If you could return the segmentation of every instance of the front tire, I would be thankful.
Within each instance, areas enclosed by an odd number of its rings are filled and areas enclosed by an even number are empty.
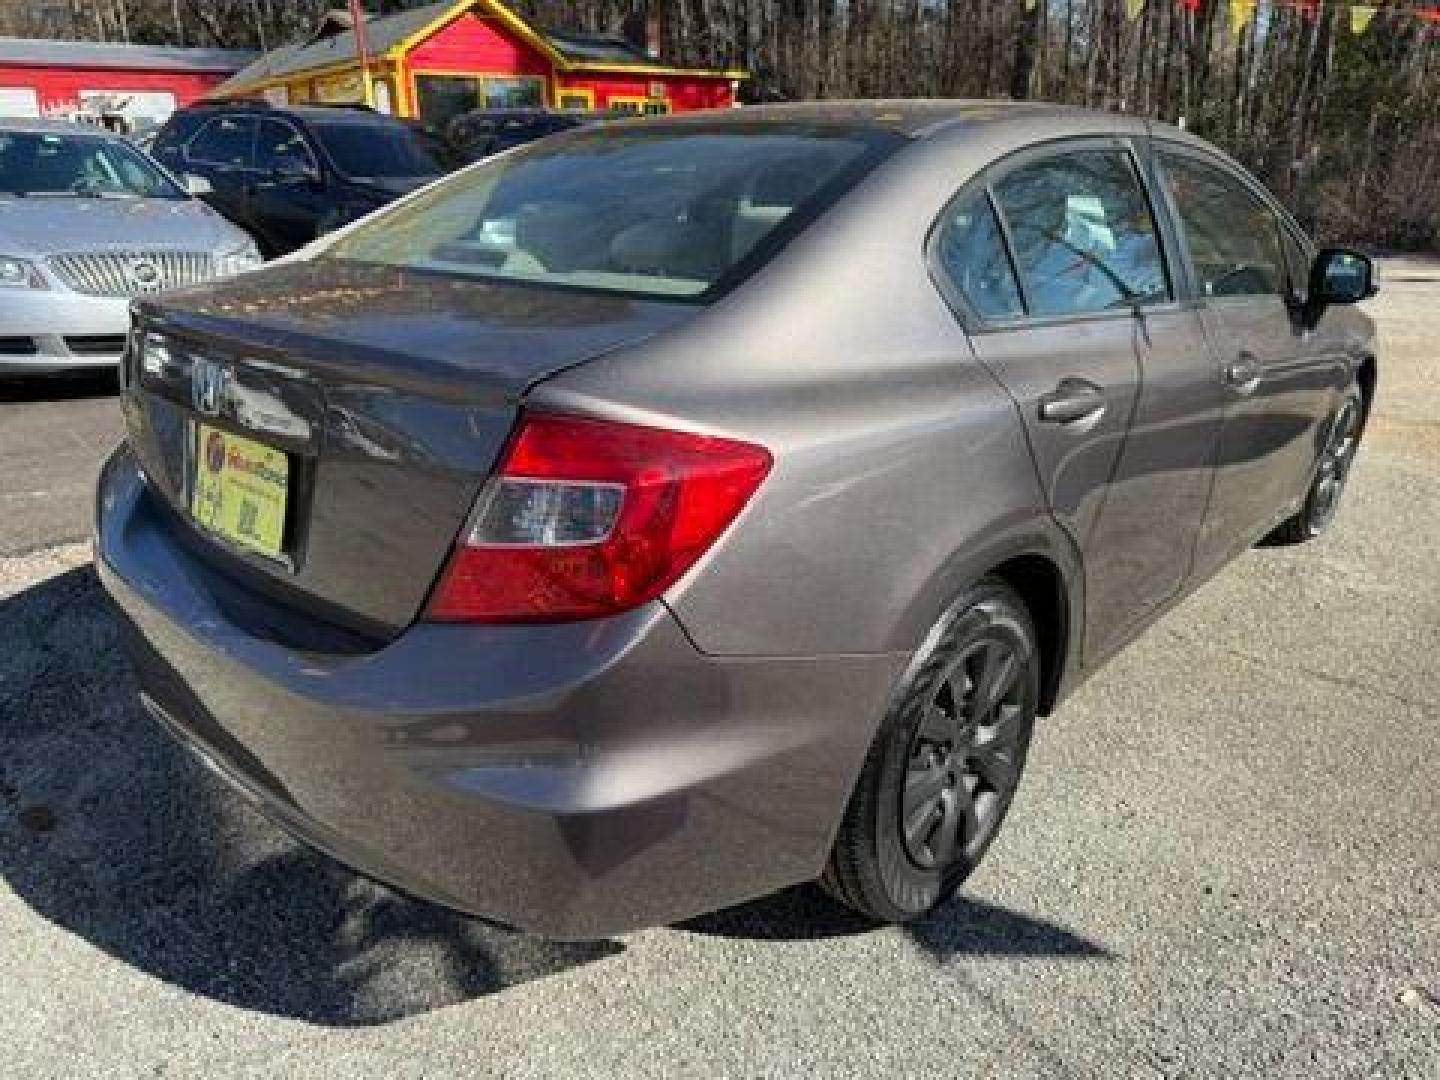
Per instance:
[[[874,740],[841,823],[822,885],[846,906],[882,922],[915,920],[951,896],[981,861],[1011,805],[1026,760],[1039,698],[1039,654],[1031,620],[1023,602],[1002,580],[986,577],[959,599],[912,666]]]
[[[1302,543],[1315,539],[1328,530],[1335,518],[1358,444],[1365,411],[1363,398],[1358,387],[1352,384],[1347,391],[1333,419],[1318,461],[1314,478],[1300,511],[1282,523],[1264,539],[1266,545],[1286,545]]]

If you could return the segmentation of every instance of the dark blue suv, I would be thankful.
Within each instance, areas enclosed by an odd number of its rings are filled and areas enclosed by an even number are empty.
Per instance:
[[[262,101],[219,100],[177,111],[157,136],[151,153],[177,176],[198,176],[209,182],[211,191],[201,196],[224,215],[253,235],[267,258],[286,254],[327,231],[360,217],[458,166],[462,161],[441,138],[422,127],[359,107],[304,106],[274,107]]]

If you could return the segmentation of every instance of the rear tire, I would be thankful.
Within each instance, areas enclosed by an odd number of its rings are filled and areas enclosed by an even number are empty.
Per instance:
[[[1039,698],[1039,655],[1034,630],[1024,603],[1002,580],[986,577],[958,600],[907,674],[871,746],[843,818],[821,885],[838,900],[860,913],[883,922],[902,922],[920,917],[951,896],[978,865],[1008,812],[1026,760]]]
[[[1363,398],[1357,385],[1352,384],[1347,390],[1333,419],[1318,461],[1314,478],[1299,512],[1276,527],[1262,542],[1267,546],[1279,546],[1303,543],[1317,538],[1329,529],[1335,518],[1358,444],[1365,411]]]

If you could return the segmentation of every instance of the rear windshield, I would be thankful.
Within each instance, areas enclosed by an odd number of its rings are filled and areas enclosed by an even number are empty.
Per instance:
[[[753,270],[792,234],[888,153],[899,137],[861,129],[769,125],[646,125],[638,122],[561,135],[467,169],[408,202],[373,217],[322,255],[462,276],[543,283],[654,296],[697,297]]]
[[[351,180],[424,178],[442,175],[460,162],[436,137],[419,129],[398,122],[393,124],[361,123],[320,123],[313,125],[319,139],[337,170]]]

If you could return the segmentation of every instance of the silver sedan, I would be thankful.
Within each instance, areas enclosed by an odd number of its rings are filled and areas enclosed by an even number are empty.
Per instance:
[[[7,120],[0,124],[0,374],[49,373],[115,364],[122,352],[131,297],[199,283],[259,266],[261,256],[250,237],[213,211],[122,138],[97,129],[53,122]]]

